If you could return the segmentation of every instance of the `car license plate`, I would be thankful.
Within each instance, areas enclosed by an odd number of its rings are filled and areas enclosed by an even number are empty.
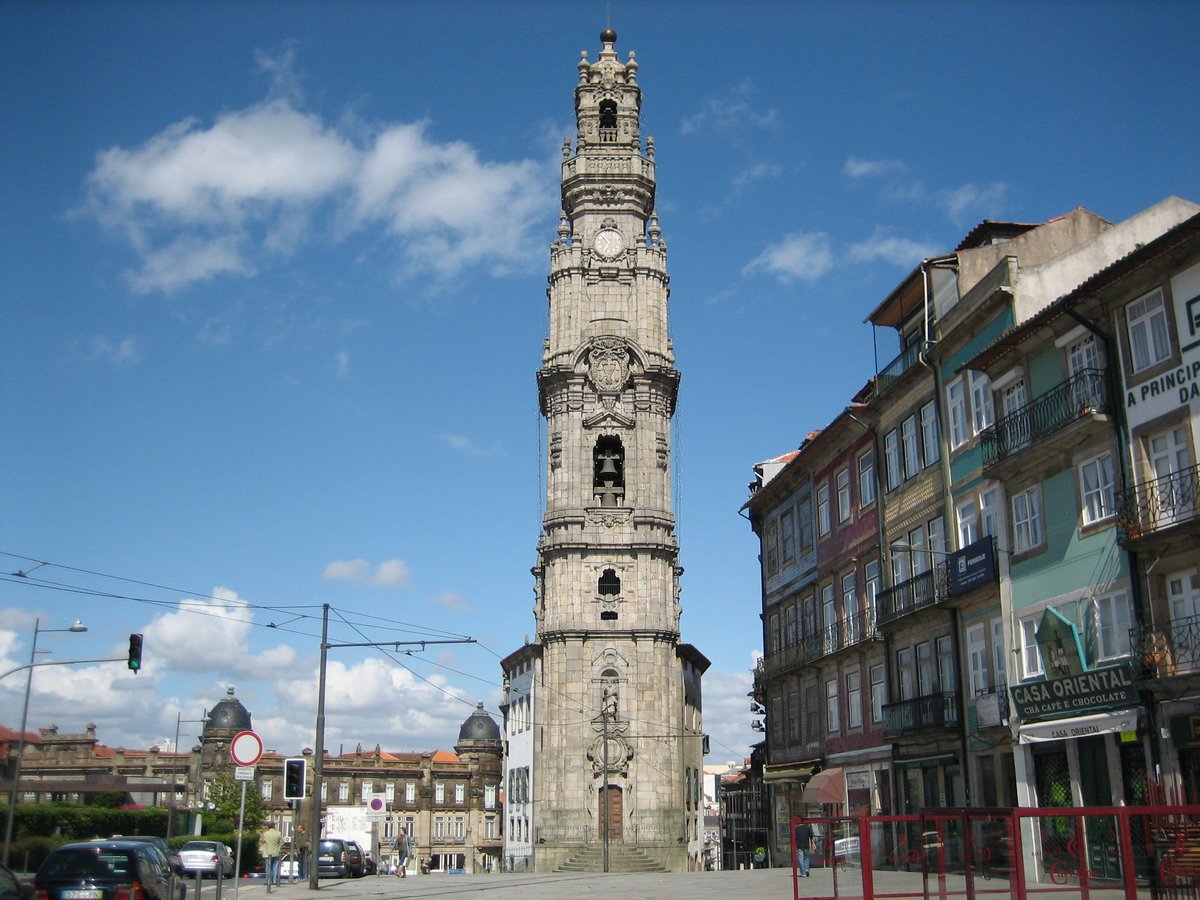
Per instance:
[[[100,900],[103,896],[103,891],[99,889],[68,889],[61,892],[61,896],[62,900]]]
[[[320,863],[333,863],[335,857],[331,856],[322,856],[318,858]]]

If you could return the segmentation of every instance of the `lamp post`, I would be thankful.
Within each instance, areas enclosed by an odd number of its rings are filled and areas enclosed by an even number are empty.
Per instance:
[[[178,744],[181,724],[203,723],[207,721],[208,714],[206,709],[201,720],[182,720],[181,712],[177,712],[177,726],[174,747],[174,758],[171,773],[172,786],[168,802],[168,816],[166,832],[166,838],[172,837],[173,823],[177,805],[175,797],[177,790],[177,767],[179,756]],[[190,752],[188,767],[190,776]]]
[[[39,633],[56,632],[82,633],[88,630],[78,618],[69,628],[55,629],[40,629],[40,617],[35,622],[31,647],[29,667],[16,757],[14,765],[12,787],[10,795],[3,851],[3,863],[8,865],[14,822],[15,807],[19,791],[19,785],[26,732],[33,673],[36,666],[37,642]]]

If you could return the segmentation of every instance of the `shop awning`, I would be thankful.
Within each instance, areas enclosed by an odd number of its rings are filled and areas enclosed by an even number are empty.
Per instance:
[[[823,770],[812,777],[805,788],[802,797],[804,802],[812,804],[844,804],[846,800],[846,783],[844,769],[839,767]]]
[[[1138,725],[1139,709],[1135,707],[1122,710],[1048,721],[1023,724],[1019,729],[1019,743],[1024,744],[1068,740],[1095,735],[1137,730]]]
[[[763,781],[769,783],[791,781],[803,781],[809,778],[816,764],[801,765],[793,764],[782,764],[774,766],[769,765],[764,768]]]

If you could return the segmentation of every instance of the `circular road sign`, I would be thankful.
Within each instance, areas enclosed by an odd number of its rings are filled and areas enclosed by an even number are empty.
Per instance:
[[[368,805],[371,812],[375,813],[386,812],[386,807],[384,798],[377,796],[373,796],[369,801]]]
[[[233,738],[230,744],[230,752],[233,762],[239,766],[254,766],[259,760],[263,752],[263,743],[260,737],[253,731],[242,731]]]

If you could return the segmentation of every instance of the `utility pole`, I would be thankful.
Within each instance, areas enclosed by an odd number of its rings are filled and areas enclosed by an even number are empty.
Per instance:
[[[319,890],[319,848],[321,837],[323,768],[324,750],[327,650],[334,648],[375,648],[392,647],[398,651],[401,646],[420,646],[422,651],[427,645],[477,643],[471,638],[438,640],[329,643],[328,635],[329,604],[323,604],[318,689],[318,703],[315,734],[315,752],[310,823],[310,861],[308,877],[310,890]]]

